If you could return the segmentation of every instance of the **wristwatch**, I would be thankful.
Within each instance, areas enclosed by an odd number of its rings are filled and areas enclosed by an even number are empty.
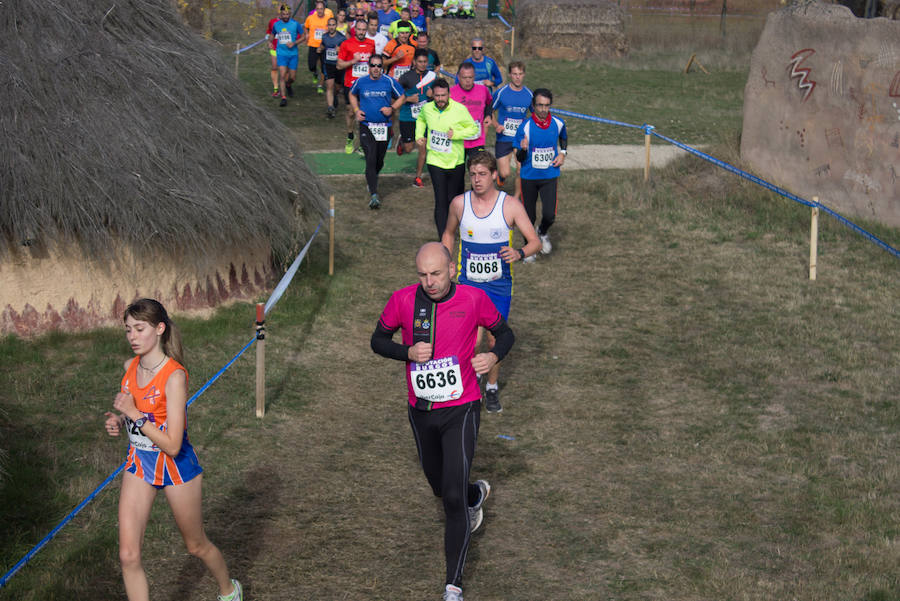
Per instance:
[[[567,155],[567,150],[565,149],[561,149],[560,148],[559,153],[565,156]]]
[[[526,256],[524,249],[521,248],[517,250],[520,256],[520,260],[524,260]]]
[[[134,424],[137,429],[140,429],[148,420],[147,416],[143,416],[134,421]]]

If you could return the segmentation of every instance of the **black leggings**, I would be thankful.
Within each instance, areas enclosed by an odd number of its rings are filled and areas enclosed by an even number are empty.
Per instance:
[[[390,128],[386,140],[382,142],[376,141],[365,123],[360,123],[360,146],[363,150],[365,157],[365,173],[369,194],[377,194],[378,175],[384,164],[384,159],[387,151],[388,141],[391,137]]]
[[[325,72],[324,53],[318,53],[317,47],[308,47],[308,68],[313,74],[317,74],[317,65],[320,66],[320,72],[324,74]]]
[[[465,165],[461,164],[452,169],[445,169],[429,164],[428,171],[432,181],[435,201],[434,218],[437,230],[437,239],[441,238],[447,223],[450,203],[454,197],[464,192],[465,184]]]
[[[475,401],[463,405],[429,411],[425,411],[409,406],[409,419],[416,442],[420,463],[434,494],[442,499],[446,517],[444,542],[446,563],[446,583],[461,587],[462,575],[471,535],[471,528],[468,508],[476,503],[480,495],[479,487],[469,483],[469,474],[475,450],[480,420],[481,401]]]
[[[536,206],[538,194],[540,194],[542,209],[542,219],[537,231],[538,235],[544,235],[554,223],[557,209],[557,178],[550,179],[521,179],[523,203],[527,214],[531,222],[535,224],[536,216]]]

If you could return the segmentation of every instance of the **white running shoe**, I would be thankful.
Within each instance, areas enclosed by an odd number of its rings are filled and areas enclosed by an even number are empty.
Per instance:
[[[544,234],[539,236],[542,244],[541,254],[549,254],[552,250],[552,245],[548,234]]]
[[[217,597],[218,601],[243,601],[242,590],[240,583],[237,580],[233,579],[231,581],[234,589],[232,593],[226,596],[218,595]]]
[[[480,479],[475,482],[475,485],[479,487],[480,493],[480,497],[478,501],[472,508],[476,510],[481,508],[486,499],[489,497],[491,490],[490,484],[486,480]]]
[[[442,601],[463,601],[462,590],[461,588],[448,584],[445,588],[445,590],[442,597]]]
[[[470,507],[468,508],[470,520],[470,532],[474,533],[481,525],[483,521],[483,509],[479,508]]]
[[[536,257],[535,255],[531,255],[524,258],[522,262],[525,263],[535,263],[536,261]]]

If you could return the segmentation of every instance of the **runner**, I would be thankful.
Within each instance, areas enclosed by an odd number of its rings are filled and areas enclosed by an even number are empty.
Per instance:
[[[352,24],[348,19],[347,9],[344,7],[340,7],[336,16],[336,30],[347,38],[351,36],[350,28]]]
[[[470,63],[464,62],[459,66],[457,77],[459,83],[450,88],[450,94],[452,99],[466,106],[470,114],[478,127],[477,135],[464,141],[465,156],[466,160],[475,153],[484,150],[486,128],[492,123],[491,110],[492,100],[490,91],[483,85],[475,83],[474,67]]]
[[[355,36],[343,42],[339,48],[337,65],[338,69],[344,72],[343,92],[347,109],[346,116],[347,138],[345,145],[345,154],[353,154],[354,146],[354,138],[353,125],[355,121],[355,113],[350,103],[349,92],[355,81],[360,77],[368,74],[368,60],[375,52],[374,42],[366,38],[367,28],[366,22],[362,20],[357,20],[354,25]]]
[[[421,8],[418,2],[415,1],[410,3],[409,10],[410,8],[410,20],[415,26],[419,34],[428,30],[430,19]]]
[[[537,198],[539,193],[542,205],[542,219],[537,231],[542,245],[541,253],[545,255],[551,253],[552,247],[548,232],[555,220],[557,209],[557,184],[561,168],[567,155],[567,131],[564,121],[550,114],[550,108],[552,104],[552,92],[544,88],[539,88],[534,91],[532,116],[519,127],[513,143],[516,149],[521,168],[523,203],[531,223],[535,223]]]
[[[462,61],[473,64],[475,71],[475,82],[485,85],[492,91],[503,82],[503,76],[495,60],[484,54],[484,41],[480,38],[475,37],[472,41],[471,46],[471,55]]]
[[[397,37],[389,41],[383,49],[382,54],[384,61],[384,65],[391,77],[398,79],[411,68],[414,53],[416,48],[410,44],[410,39],[413,29],[413,25],[407,21],[397,21]]]
[[[403,74],[399,79],[399,83],[405,94],[394,103],[395,112],[398,116],[400,139],[397,145],[397,155],[412,152],[414,145],[416,120],[421,109],[431,97],[432,93],[431,87],[435,79],[434,73],[428,70],[428,52],[417,48],[414,53],[413,69]],[[419,188],[424,187],[421,178],[423,168],[419,165],[413,185]],[[420,147],[419,154],[423,166],[426,153],[424,149]]]
[[[153,299],[141,299],[128,306],[123,315],[126,337],[136,356],[124,363],[125,373],[113,404],[118,413],[106,412],[105,429],[110,436],[119,436],[124,430],[130,442],[120,492],[118,511],[119,554],[128,601],[149,600],[149,584],[142,563],[142,544],[153,503],[159,490],[163,491],[189,553],[201,559],[217,583],[220,601],[242,601],[241,583],[231,578],[222,553],[207,537],[202,522],[202,469],[187,434],[187,373],[182,364],[181,336],[162,305]]]
[[[463,140],[476,134],[477,126],[466,108],[450,98],[448,83],[442,79],[437,79],[432,85],[433,101],[426,104],[420,111],[417,119],[415,132],[416,142],[420,149],[426,148],[426,129],[428,133],[426,162],[431,179],[435,197],[434,217],[439,239],[444,232],[450,201],[464,190],[465,169]]]
[[[408,397],[408,416],[416,444],[420,464],[434,494],[442,499],[445,516],[444,546],[446,565],[446,582],[442,599],[446,601],[462,601],[462,575],[471,535],[483,522],[483,504],[492,490],[486,480],[469,481],[480,422],[480,392],[476,374],[484,374],[507,354],[514,342],[514,334],[482,290],[453,283],[454,265],[448,251],[435,241],[421,246],[415,258],[419,283],[394,292],[385,306],[371,339],[371,347],[378,355],[405,362]],[[491,352],[474,354],[478,326],[490,329],[497,340]],[[393,342],[392,335],[400,329],[401,343]]]
[[[271,19],[266,30],[266,38],[270,43],[270,47],[269,51],[270,55],[271,67],[270,74],[273,87],[272,97],[277,98],[281,96],[279,81],[279,72],[277,60],[277,48],[278,42],[273,31],[273,27],[280,19],[280,15]]]
[[[367,17],[368,29],[366,37],[374,42],[376,54],[381,55],[389,40],[387,36],[379,31],[378,20],[377,14],[373,11],[370,11]]]
[[[418,29],[412,21],[409,7],[405,7],[400,10],[401,19],[391,23],[388,34],[388,37],[392,39],[396,39],[398,35],[398,28],[404,23],[408,23],[411,34],[408,43],[412,44],[414,37],[418,34]]]
[[[441,62],[438,53],[429,47],[429,40],[430,36],[427,32],[423,31],[417,35],[416,42],[417,49],[424,49],[428,51],[429,55],[429,70],[439,73],[441,68]]]
[[[532,97],[532,91],[524,86],[525,64],[519,61],[512,61],[508,67],[510,82],[497,90],[493,95],[494,125],[496,133],[495,153],[498,163],[499,185],[502,189],[511,171],[510,165],[513,149],[512,143],[518,127],[527,117],[527,113],[531,109]],[[516,196],[519,197],[521,182],[516,180]]]
[[[321,44],[321,40],[328,28],[328,20],[334,17],[332,10],[325,8],[325,0],[317,0],[315,4],[315,11],[306,18],[305,27],[307,32],[308,60],[308,68],[312,74],[313,84],[317,86],[317,93],[324,94],[324,55],[318,51]]]
[[[376,0],[376,13],[378,21],[378,32],[389,38],[389,30],[392,23],[401,19],[400,15],[394,8],[389,0]]]
[[[368,189],[370,196],[369,209],[378,209],[381,204],[377,194],[378,175],[383,166],[389,140],[391,136],[390,125],[393,112],[392,102],[403,94],[403,90],[395,80],[382,74],[383,60],[380,56],[374,55],[369,58],[369,74],[357,79],[350,91],[349,99],[359,123],[360,139],[360,146],[363,150],[366,161],[365,171]]]
[[[521,203],[495,187],[497,166],[495,158],[488,152],[474,154],[468,161],[471,190],[453,199],[449,213],[447,227],[442,236],[442,242],[451,252],[458,232],[460,237],[457,268],[459,283],[478,287],[486,292],[501,315],[508,319],[513,289],[513,273],[511,263],[534,255],[540,248],[540,241]],[[485,409],[491,413],[501,412],[498,383],[500,367],[498,361],[488,373],[485,389]],[[518,250],[512,248],[513,227],[519,228],[527,244]],[[488,333],[489,349],[496,343]]]
[[[340,46],[347,38],[337,30],[337,20],[331,17],[328,21],[328,30],[322,38],[319,50],[324,56],[324,69],[326,89],[326,114],[329,119],[335,118],[337,107],[337,97],[335,93],[335,85],[340,86],[342,81],[343,73],[337,67],[337,59]]]
[[[457,18],[466,19],[474,19],[476,15],[475,14],[475,5],[473,0],[459,0],[459,9],[457,14]]]
[[[299,56],[298,46],[305,38],[303,27],[296,21],[292,19],[290,9],[282,3],[280,11],[280,20],[273,25],[272,30],[277,41],[276,56],[279,72],[281,98],[280,107],[287,106],[287,97],[293,97],[292,83],[295,79]]]

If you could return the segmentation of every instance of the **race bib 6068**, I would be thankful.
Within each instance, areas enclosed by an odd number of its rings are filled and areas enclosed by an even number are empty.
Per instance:
[[[466,262],[466,278],[473,282],[489,282],[499,279],[502,275],[502,260],[497,253],[490,253],[480,254],[472,253],[468,255]]]

